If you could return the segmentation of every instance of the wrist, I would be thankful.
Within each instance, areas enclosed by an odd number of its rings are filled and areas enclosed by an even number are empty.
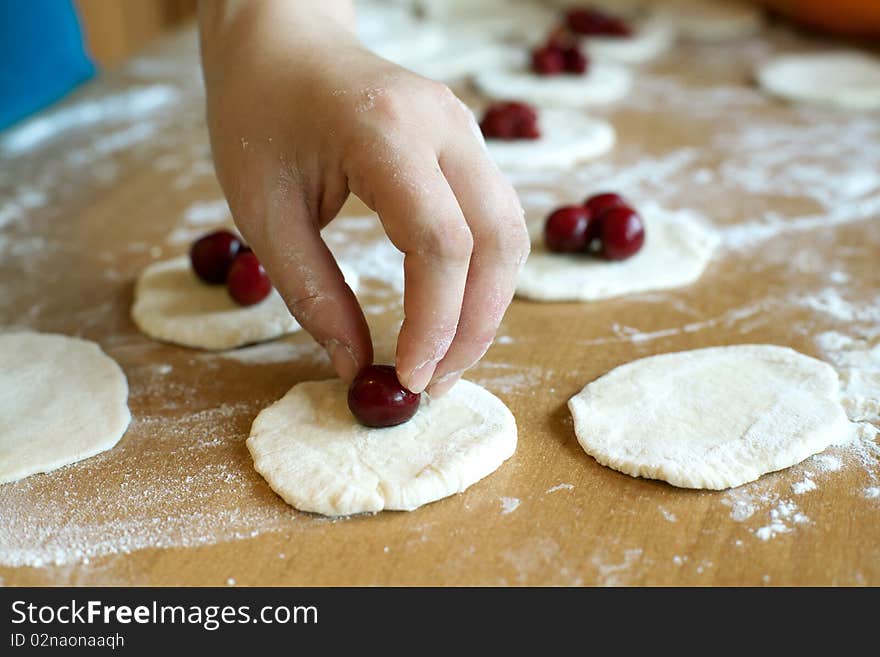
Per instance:
[[[356,40],[355,30],[356,26],[353,0],[199,0],[198,12],[201,54],[207,79],[214,63],[223,57],[224,52],[237,47],[240,43],[256,40],[256,47],[271,47],[274,42],[283,41],[283,52],[295,47],[300,47],[304,50],[317,48],[323,42],[331,43],[343,39]]]

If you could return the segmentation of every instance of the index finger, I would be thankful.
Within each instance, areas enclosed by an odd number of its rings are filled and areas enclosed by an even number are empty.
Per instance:
[[[457,331],[473,244],[473,239],[457,200],[440,168],[434,152],[424,152],[417,156],[412,156],[404,163],[388,160],[370,168],[367,176],[362,181],[350,180],[351,190],[376,211],[391,242],[405,254],[404,321],[398,338],[396,367],[400,383],[413,392],[422,392],[431,379],[437,364],[446,354]]]

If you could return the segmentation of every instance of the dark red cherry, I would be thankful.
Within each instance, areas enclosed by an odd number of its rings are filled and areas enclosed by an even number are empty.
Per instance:
[[[588,70],[589,62],[587,57],[577,46],[573,46],[563,51],[565,63],[565,71],[574,74],[584,74]]]
[[[272,289],[271,283],[263,267],[253,252],[247,252],[239,255],[234,261],[230,269],[226,282],[228,292],[235,302],[242,306],[250,306],[258,303],[267,297]]]
[[[198,277],[207,284],[221,284],[225,282],[230,268],[242,246],[241,240],[231,232],[224,230],[218,230],[202,237],[192,244],[190,251],[190,259],[193,270]]]
[[[486,138],[506,140],[521,139],[536,139],[540,137],[540,133],[537,123],[537,113],[535,109],[525,103],[517,102],[497,102],[487,107],[480,125],[481,131]]]
[[[546,222],[544,232],[546,245],[550,251],[564,253],[580,252],[586,249],[591,238],[590,229],[590,213],[584,206],[567,206],[558,209],[551,213]]]
[[[629,207],[629,204],[619,195],[615,193],[599,193],[591,196],[585,200],[584,205],[591,213],[594,218],[597,218],[607,210],[619,207]]]
[[[536,49],[532,53],[532,70],[539,75],[556,75],[566,71],[566,57],[564,51],[552,45],[546,45]]]
[[[631,36],[632,30],[626,23],[618,18],[594,9],[572,9],[566,13],[566,25],[573,33],[589,36],[603,36],[622,37]]]
[[[354,416],[362,425],[375,428],[394,426],[405,422],[412,418],[418,409],[421,395],[410,392],[400,384],[394,367],[385,365],[371,365],[361,370],[351,384],[348,394],[348,406]]]
[[[628,207],[617,207],[606,211],[598,217],[597,234],[602,246],[601,252],[604,257],[611,260],[622,260],[634,256],[642,247],[645,239],[644,224],[639,215],[632,209]]]

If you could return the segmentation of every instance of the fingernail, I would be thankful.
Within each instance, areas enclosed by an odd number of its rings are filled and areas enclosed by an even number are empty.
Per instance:
[[[436,380],[427,390],[428,394],[432,397],[438,398],[445,394],[460,380],[463,373],[463,370],[458,370],[446,374]]]
[[[344,381],[348,382],[352,381],[357,374],[359,370],[358,364],[354,356],[351,348],[347,345],[335,339],[331,339],[326,343],[325,348],[329,356],[334,369],[337,373]]]
[[[421,393],[430,381],[436,368],[437,361],[430,360],[415,368],[410,374],[407,382],[402,382],[408,390],[414,393]]]

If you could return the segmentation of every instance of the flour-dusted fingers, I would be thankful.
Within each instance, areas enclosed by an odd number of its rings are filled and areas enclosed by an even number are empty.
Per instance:
[[[422,392],[431,379],[436,366],[445,356],[457,330],[472,249],[473,239],[458,202],[441,170],[435,154],[427,149],[411,153],[401,143],[399,148],[384,146],[388,151],[376,152],[372,166],[361,165],[362,177],[349,176],[351,189],[377,212],[392,243],[405,254],[404,321],[398,338],[396,366],[400,382],[412,392]]]
[[[293,315],[306,331],[326,349],[336,372],[345,382],[350,382],[360,369],[372,363],[372,345],[368,326],[356,297],[346,282],[338,265],[320,235],[317,219],[300,219],[309,212],[305,204],[294,200],[277,216],[267,217],[265,228],[245,235]]]
[[[474,365],[485,353],[492,342],[505,312],[513,296],[518,273],[529,252],[529,240],[521,205],[513,188],[489,159],[480,140],[475,137],[449,149],[441,158],[441,167],[461,207],[474,239],[474,245],[459,324],[454,341],[435,371],[429,392],[439,397],[452,387],[466,369]]]

